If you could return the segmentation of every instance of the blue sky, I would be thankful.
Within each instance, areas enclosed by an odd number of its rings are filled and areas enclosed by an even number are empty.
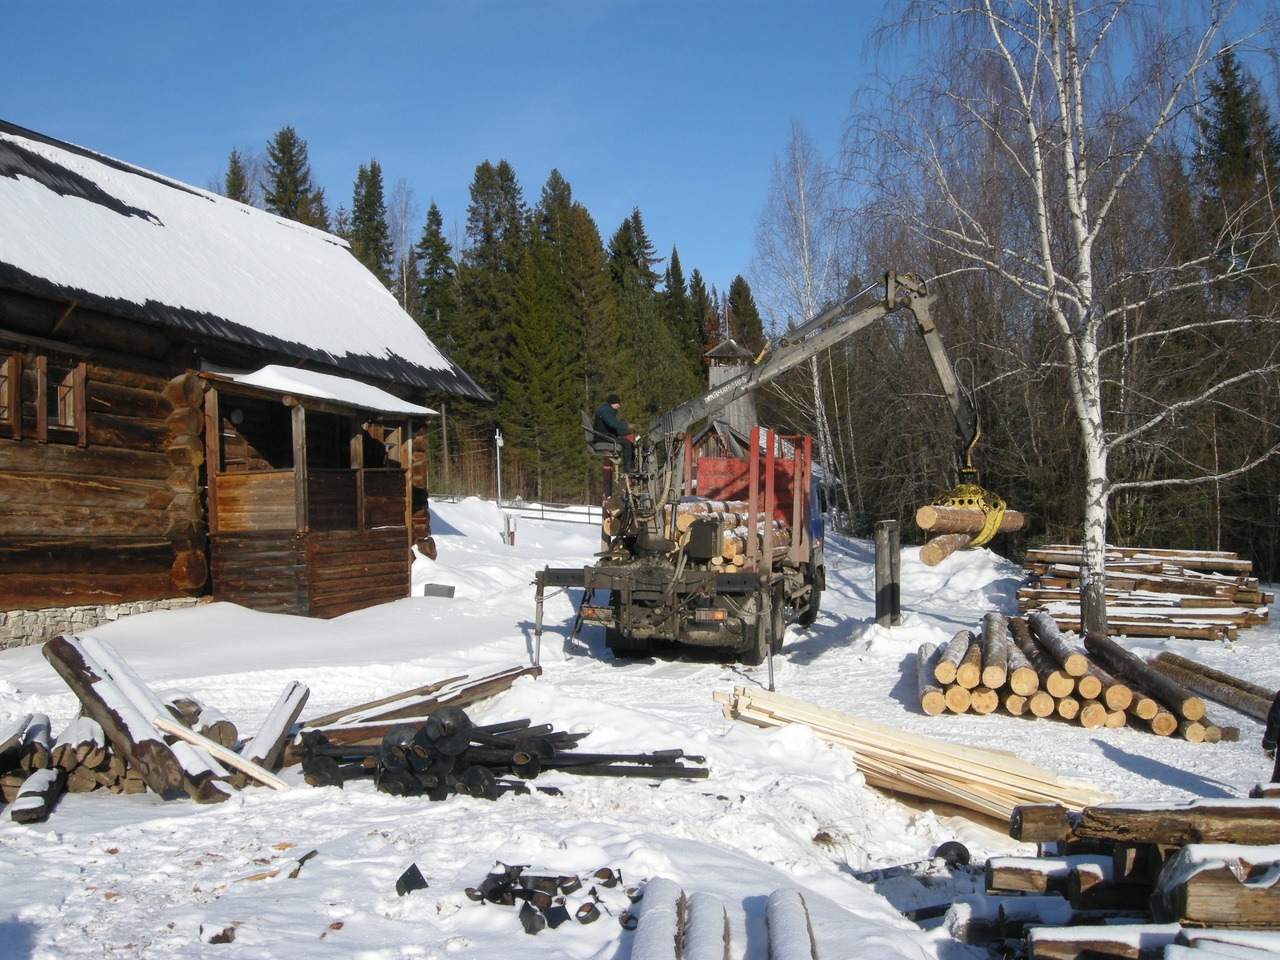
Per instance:
[[[883,11],[879,2],[725,0],[404,2],[186,0],[170,2],[10,2],[4,4],[5,55],[0,58],[0,118],[202,187],[223,174],[231,148],[262,153],[268,138],[288,123],[308,142],[312,170],[332,209],[349,203],[358,166],[376,156],[388,190],[401,177],[412,187],[419,212],[414,234],[434,199],[449,226],[465,223],[469,184],[479,162],[508,160],[532,205],[552,168],[559,169],[607,237],[638,206],[660,256],[677,246],[686,275],[696,268],[723,292],[737,273],[749,276],[757,219],[767,197],[771,164],[784,148],[795,118],[826,153],[837,151],[850,100],[869,69],[865,42]]]

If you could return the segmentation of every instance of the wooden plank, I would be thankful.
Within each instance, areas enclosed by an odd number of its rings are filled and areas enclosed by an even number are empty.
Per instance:
[[[1280,885],[1274,881],[1280,869],[1280,847],[1207,845],[1193,843],[1182,848],[1167,863],[1152,897],[1152,916],[1160,922],[1177,922],[1190,926],[1280,930]]]
[[[278,791],[290,790],[289,785],[258,765],[215,742],[196,733],[167,717],[157,714],[151,721],[157,729],[174,736],[190,744],[201,747],[218,760],[225,763],[246,774],[251,778]]]

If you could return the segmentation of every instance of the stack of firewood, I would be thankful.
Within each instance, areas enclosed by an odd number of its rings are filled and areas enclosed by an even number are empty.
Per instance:
[[[0,730],[0,799],[14,820],[33,823],[45,819],[63,793],[102,790],[119,793],[155,792],[166,798],[186,796],[203,803],[220,802],[251,782],[282,790],[289,786],[272,773],[287,759],[296,761],[299,747],[293,746],[298,718],[308,698],[308,687],[295,681],[287,685],[255,736],[242,741],[236,726],[221,713],[186,693],[156,694],[108,643],[97,638],[63,636],[46,643],[42,652],[80,700],[81,711],[54,740],[45,714],[30,714]],[[540,673],[540,669],[516,667],[472,680],[455,677],[312,721],[310,725],[335,724],[324,731],[334,741],[355,743],[384,734],[405,718],[426,718],[440,706],[472,703],[505,690],[520,676]],[[295,755],[284,757],[288,745]]]
[[[1230,552],[1108,547],[1106,554],[1106,597],[1109,633],[1122,635],[1203,639],[1232,639],[1239,629],[1268,622],[1268,605],[1275,597],[1262,591],[1258,580],[1251,576],[1251,563]],[[1030,582],[1018,593],[1020,613],[1044,608],[1063,629],[1080,629],[1079,595],[1081,571],[1081,547],[1060,545],[1029,550],[1023,565]]]
[[[992,613],[984,618],[980,637],[969,631],[959,631],[947,645],[922,644],[917,653],[916,676],[919,703],[926,714],[935,716],[944,712],[989,714],[1001,708],[1008,714],[1033,718],[1055,717],[1089,728],[1125,726],[1132,722],[1162,737],[1176,733],[1193,742],[1232,739],[1234,728],[1223,728],[1207,720],[1204,702],[1106,637],[1089,634],[1084,650],[1060,630],[1052,617],[1038,610],[1025,619]]]
[[[1260,956],[1246,947],[1274,946],[1280,925],[1280,885],[1272,881],[1280,867],[1280,800],[1260,799],[1219,801],[1197,800],[1190,803],[1086,806],[1077,812],[1056,804],[1020,806],[1010,816],[1010,835],[1015,839],[1039,844],[1039,857],[993,857],[986,862],[986,894],[958,898],[943,921],[954,938],[976,945],[1002,945],[1004,956],[1041,960],[1082,960],[1087,957],[1190,957],[1168,945],[1198,945],[1218,956]]]

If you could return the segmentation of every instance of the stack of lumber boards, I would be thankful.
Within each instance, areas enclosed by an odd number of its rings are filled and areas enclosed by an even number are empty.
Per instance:
[[[1107,547],[1106,558],[1106,596],[1109,633],[1122,635],[1200,639],[1234,639],[1241,628],[1268,623],[1268,608],[1275,596],[1262,591],[1258,580],[1251,576],[1251,563],[1230,552]],[[1028,550],[1023,566],[1031,582],[1018,592],[1020,613],[1043,608],[1065,629],[1080,629],[1079,592],[1082,548],[1068,545],[1055,545]]]
[[[994,857],[986,863],[987,894],[950,913],[945,923],[956,937],[972,944],[1021,937],[1021,955],[1032,960],[1083,960],[1087,957],[1180,958],[1211,955],[1182,952],[1193,947],[1211,951],[1214,944],[1235,944],[1280,951],[1280,800],[1232,799],[1150,804],[1105,804],[1072,811],[1057,805],[1018,807],[1009,821],[1012,838],[1040,844],[1040,857]],[[1213,955],[1254,957],[1258,954],[1224,949]]]
[[[917,653],[915,678],[920,706],[926,714],[935,716],[944,712],[988,714],[1000,709],[1007,714],[1031,719],[1055,718],[1089,728],[1135,726],[1165,737],[1175,733],[1192,742],[1213,742],[1239,734],[1234,728],[1223,728],[1207,720],[1204,702],[1106,637],[1089,636],[1084,650],[1045,611],[1035,611],[1026,619],[991,613],[985,617],[979,634],[962,630],[945,646],[922,644]]]
[[[1088,784],[1059,779],[1054,773],[1022,761],[1010,752],[964,746],[903,732],[888,726],[758,689],[736,687],[731,694],[715,693],[714,700],[722,705],[725,716],[764,727],[784,726],[794,722],[809,726],[819,738],[852,751],[858,767],[870,785],[887,792],[946,802],[1002,819],[1009,817],[1018,804],[1044,802],[1050,797],[1070,806],[1070,797],[1089,804],[1110,798]]]

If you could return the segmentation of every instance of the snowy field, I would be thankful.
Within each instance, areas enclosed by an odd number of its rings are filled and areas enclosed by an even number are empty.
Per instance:
[[[798,887],[808,903],[821,956],[959,960],[986,955],[903,919],[898,910],[937,904],[974,889],[974,875],[935,869],[926,882],[863,884],[854,873],[928,857],[945,840],[960,840],[981,860],[1034,849],[1011,842],[999,824],[977,822],[959,812],[900,803],[866,788],[849,753],[821,744],[803,728],[763,730],[724,718],[712,694],[767,682],[766,668],[681,660],[613,662],[596,627],[566,651],[576,593],[547,602],[541,679],[523,678],[509,691],[468,711],[480,723],[523,718],[589,734],[581,750],[636,753],[677,747],[706,757],[709,779],[659,782],[544,773],[533,784],[560,787],[561,794],[505,795],[495,803],[456,795],[443,803],[379,794],[368,780],[337,788],[308,788],[296,766],[284,769],[290,792],[251,787],[219,806],[97,793],[65,796],[45,824],[18,825],[0,810],[0,960],[88,957],[251,957],[298,960],[327,956],[383,960],[459,957],[631,958],[631,937],[616,920],[628,903],[622,888],[659,875],[728,906],[735,958],[765,958],[764,902],[774,889]],[[432,504],[439,561],[417,560],[414,598],[326,622],[263,614],[224,604],[140,616],[97,629],[156,691],[190,692],[252,734],[289,681],[301,680],[312,692],[303,717],[316,716],[450,676],[480,674],[532,662],[535,569],[589,562],[599,537],[593,525],[518,517],[514,547],[501,543],[502,517],[491,502]],[[903,549],[903,625],[888,630],[874,625],[872,546],[832,537],[827,545],[828,587],[818,622],[806,632],[791,626],[775,666],[776,688],[789,696],[955,743],[1013,750],[1019,758],[1134,802],[1236,797],[1270,775],[1257,722],[1210,705],[1215,721],[1241,728],[1239,743],[1194,744],[1133,729],[1104,730],[997,715],[926,717],[914,701],[914,656],[921,641],[943,642],[990,611],[1015,613],[1020,569],[984,549],[955,555],[935,569],[920,564],[916,548]],[[514,908],[470,902],[466,895],[498,862],[584,878],[605,866],[621,873],[624,886],[603,890],[601,920],[525,935]],[[56,732],[74,716],[79,704],[35,647],[0,653],[0,727],[32,710],[49,714]],[[1143,655],[1167,648],[1268,687],[1280,687],[1275,627],[1245,629],[1232,645],[1201,641],[1128,644]],[[416,863],[429,887],[398,897],[395,880]],[[427,583],[455,586],[453,599],[421,595]],[[208,942],[231,928],[232,944]]]

